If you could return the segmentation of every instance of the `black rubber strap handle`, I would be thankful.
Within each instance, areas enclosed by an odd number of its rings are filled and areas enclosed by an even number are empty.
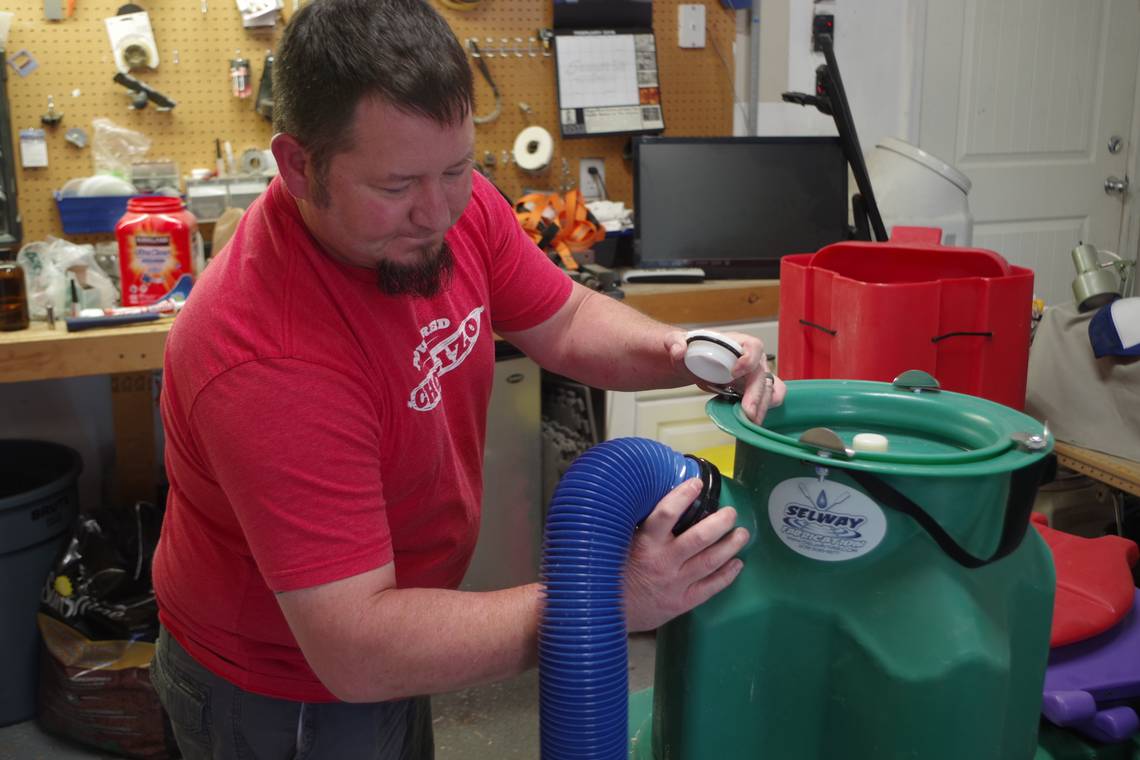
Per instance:
[[[799,323],[805,326],[814,328],[835,337],[838,333],[838,331],[804,319],[800,319]]]
[[[874,474],[862,471],[844,469],[876,502],[907,515],[916,521],[947,555],[966,568],[975,569],[1004,558],[1019,547],[1028,528],[1030,514],[1048,457],[1043,457],[1032,464],[1011,472],[1009,493],[1005,507],[1005,515],[1001,538],[993,554],[987,558],[980,558],[967,551],[950,536],[940,524],[916,503]]]
[[[932,343],[937,343],[948,338],[961,337],[983,337],[988,339],[992,339],[994,333],[990,332],[982,332],[956,331],[933,337],[931,340]]]

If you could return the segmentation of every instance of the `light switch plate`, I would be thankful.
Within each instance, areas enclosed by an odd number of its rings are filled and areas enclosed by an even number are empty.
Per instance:
[[[680,4],[678,8],[678,43],[680,48],[704,48],[706,35],[706,17],[704,4]]]

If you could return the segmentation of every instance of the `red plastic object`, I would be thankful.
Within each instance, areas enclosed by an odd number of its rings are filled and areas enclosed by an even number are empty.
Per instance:
[[[942,237],[942,232],[939,228],[896,226],[891,229],[890,241],[894,243],[913,243],[939,245]]]
[[[1132,607],[1135,589],[1130,569],[1140,557],[1140,551],[1133,541],[1115,536],[1105,536],[1094,539],[1079,537],[1050,528],[1044,515],[1033,513],[1031,522],[1048,545],[1053,555],[1057,581],[1050,647],[1057,647],[1085,640],[1117,625]]]
[[[141,306],[154,303],[169,293],[181,276],[198,274],[195,262],[201,259],[201,240],[196,217],[185,209],[180,198],[162,196],[131,197],[127,203],[127,210],[115,227],[118,242],[121,279],[121,299],[123,306]]]
[[[1008,264],[998,253],[981,249],[949,247],[934,244],[930,229],[903,228],[887,243],[844,242],[827,246],[816,253],[784,256],[780,264],[779,371],[784,379],[833,378],[889,381],[908,369],[922,369],[937,378],[944,389],[980,396],[1019,409],[1024,407],[1030,333],[1033,285],[1033,271]]]

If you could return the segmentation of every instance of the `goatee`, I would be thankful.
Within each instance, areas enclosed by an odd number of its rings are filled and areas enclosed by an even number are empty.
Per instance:
[[[412,264],[396,263],[382,260],[376,267],[378,287],[387,295],[398,296],[410,295],[425,298],[430,298],[438,294],[449,281],[454,268],[454,257],[448,243],[444,242],[435,249],[425,248],[422,252],[422,259]]]

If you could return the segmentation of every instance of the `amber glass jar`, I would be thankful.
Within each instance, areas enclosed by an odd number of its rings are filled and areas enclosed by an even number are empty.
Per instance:
[[[12,261],[0,261],[0,331],[11,331],[24,329],[29,326],[29,317],[24,270],[20,265]]]

